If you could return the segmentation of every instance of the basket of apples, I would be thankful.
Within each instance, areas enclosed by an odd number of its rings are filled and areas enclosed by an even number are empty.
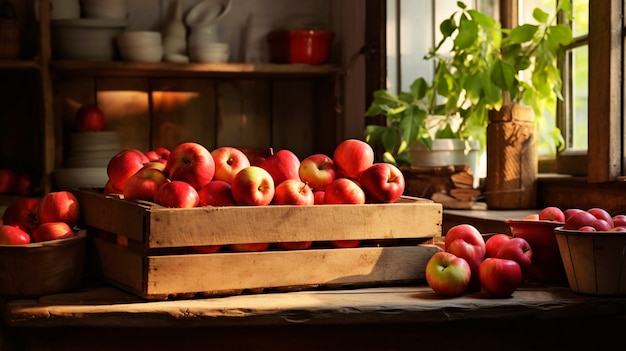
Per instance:
[[[80,214],[78,201],[72,193],[66,191],[50,192],[40,198],[30,197],[18,199],[10,204],[3,213],[0,229],[0,296],[8,298],[20,298],[33,297],[66,291],[77,287],[83,274],[86,245],[86,235],[84,231],[78,231],[74,229],[78,222]]]
[[[626,215],[620,214],[612,216],[605,210],[601,208],[592,208],[587,210],[577,209],[570,209],[564,225],[556,228],[555,233],[570,288],[575,292],[584,294],[597,295],[626,295]]]

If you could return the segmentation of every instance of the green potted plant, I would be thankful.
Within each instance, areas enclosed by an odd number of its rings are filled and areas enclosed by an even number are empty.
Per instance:
[[[365,129],[365,139],[377,150],[384,161],[401,165],[410,163],[408,152],[410,143],[418,142],[430,149],[434,138],[457,138],[463,140],[478,140],[484,147],[486,138],[486,129],[489,124],[489,111],[499,110],[511,104],[524,104],[530,106],[537,117],[560,96],[561,77],[557,62],[564,48],[572,39],[571,29],[566,25],[556,23],[556,15],[552,17],[538,8],[534,9],[533,16],[538,24],[524,24],[511,29],[503,28],[498,21],[476,10],[468,9],[464,3],[457,2],[459,9],[439,25],[443,38],[424,58],[435,61],[436,69],[432,83],[428,84],[423,78],[416,79],[409,91],[397,95],[385,89],[374,92],[374,100],[365,115],[369,116],[386,115],[386,125],[368,125]],[[555,148],[559,146],[562,139],[557,128],[543,135]],[[434,133],[428,133],[429,115],[444,115]],[[559,1],[557,14],[571,15],[571,2]],[[451,42],[450,50],[442,51],[446,42]],[[459,117],[456,130],[450,122]]]

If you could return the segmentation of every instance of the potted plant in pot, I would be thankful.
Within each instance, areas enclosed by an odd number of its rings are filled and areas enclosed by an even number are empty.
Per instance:
[[[557,63],[563,52],[563,47],[571,42],[572,34],[569,26],[556,23],[556,15],[551,17],[539,8],[534,9],[533,16],[538,24],[524,24],[511,29],[503,28],[498,21],[476,10],[468,9],[462,2],[458,2],[459,9],[439,25],[443,38],[425,58],[436,62],[436,70],[430,92],[435,95],[446,99],[446,111],[456,107],[462,122],[459,135],[469,137],[486,142],[488,155],[487,178],[489,183],[489,163],[498,152],[506,153],[512,150],[516,157],[524,157],[520,151],[535,152],[535,156],[528,159],[519,167],[529,171],[530,178],[536,178],[537,168],[535,125],[546,108],[560,97],[561,75]],[[366,126],[364,137],[379,149],[384,149],[385,161],[396,155],[402,160],[403,144],[410,144],[423,136],[425,118],[416,118],[410,109],[389,102],[394,96],[383,90],[375,93],[373,102],[366,115],[387,114],[387,125],[379,127]],[[556,148],[563,141],[557,128],[543,132],[544,138]],[[566,0],[558,2],[558,12],[568,18],[571,14],[571,3]],[[397,97],[405,102],[419,95],[412,85],[410,97],[403,92]],[[532,187],[518,182],[509,186],[532,193]],[[527,130],[527,135],[511,135],[510,130],[518,132],[520,126]],[[490,134],[499,135],[504,141],[500,143],[490,141]],[[495,173],[507,170],[504,165],[491,165]],[[508,191],[509,184],[497,184],[496,189]],[[521,117],[509,115],[504,112],[523,112]],[[519,194],[512,191],[508,194],[514,198],[519,198]],[[450,49],[443,50],[444,44],[451,42]],[[499,122],[514,122],[502,127]],[[391,129],[396,131],[395,140]],[[517,144],[511,145],[513,139]]]

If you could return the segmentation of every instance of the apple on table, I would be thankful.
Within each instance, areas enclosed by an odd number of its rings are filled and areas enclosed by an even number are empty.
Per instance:
[[[514,237],[507,234],[501,233],[496,233],[488,238],[485,243],[485,257],[496,257],[498,251],[504,243],[508,241]]]
[[[518,263],[523,273],[527,273],[531,266],[532,262],[533,255],[533,251],[529,243],[524,239],[520,237],[515,237],[505,242],[504,242],[494,257],[504,259],[509,259],[514,261]]]
[[[482,288],[491,296],[497,298],[503,298],[510,297],[514,291],[518,289],[522,283],[522,270],[518,263],[512,260],[499,258],[487,258],[480,264],[479,271],[479,278]]]
[[[425,270],[425,275],[427,283],[435,293],[447,297],[454,297],[459,296],[467,291],[470,283],[471,275],[471,268],[466,260],[448,252],[442,251],[437,251],[428,261]]]
[[[465,259],[471,268],[472,275],[469,288],[471,290],[480,290],[480,282],[478,276],[478,269],[485,257],[486,249],[485,241],[479,230],[471,224],[460,224],[452,227],[446,232],[444,246],[444,251],[451,253],[458,257]]]

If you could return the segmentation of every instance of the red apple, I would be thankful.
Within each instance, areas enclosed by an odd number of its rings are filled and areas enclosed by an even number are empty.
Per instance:
[[[472,271],[472,276],[469,288],[471,290],[476,290],[480,289],[480,283],[478,277],[478,270],[480,265],[484,259],[486,251],[486,246],[485,241],[478,229],[472,225],[468,224],[460,224],[450,228],[445,235],[444,250],[453,254],[466,260]]]
[[[76,234],[68,224],[64,222],[48,222],[38,225],[33,231],[31,238],[32,242],[39,242],[46,241],[69,238],[74,237]]]
[[[626,232],[626,225],[618,225],[620,226],[616,226],[610,231],[622,232]]]
[[[336,179],[336,173],[333,160],[328,156],[324,154],[314,154],[307,157],[300,162],[298,173],[301,180],[306,183],[315,191],[323,191],[332,181]]]
[[[11,194],[15,193],[16,188],[18,179],[18,174],[15,170],[6,168],[0,168],[0,194]]]
[[[532,213],[534,214],[530,214],[524,217],[523,220],[534,221],[538,221],[539,219],[539,214],[537,213]]]
[[[166,163],[168,158],[170,154],[170,150],[164,147],[157,147],[152,150],[146,152],[146,157],[151,161],[157,161],[162,163]]]
[[[275,244],[278,249],[289,250],[301,250],[308,249],[312,246],[313,242],[311,241],[296,241],[292,242],[278,242]]]
[[[210,152],[215,164],[215,169],[214,180],[221,180],[230,183],[236,174],[242,169],[250,166],[250,162],[247,156],[239,149],[232,147],[225,146],[223,147],[219,147]]]
[[[164,207],[177,208],[192,208],[198,206],[199,202],[199,197],[198,193],[192,185],[183,181],[166,181],[156,190],[154,198],[154,202]]]
[[[353,179],[358,179],[363,171],[364,171],[372,165],[374,161],[374,149],[367,143],[357,139],[348,139],[341,142],[335,149],[333,155],[333,161],[339,177],[345,177]]]
[[[315,205],[319,205],[324,204],[325,192],[326,191],[315,191],[313,192],[314,198],[314,203]]]
[[[250,166],[243,169],[236,174],[231,183],[232,193],[236,204],[243,205],[264,206],[270,204],[274,196],[275,190],[273,179],[269,172],[262,168],[257,166]]]
[[[520,237],[514,237],[509,240],[503,244],[496,254],[495,258],[508,259],[512,260],[516,262],[521,266],[522,272],[527,272],[532,262],[533,251],[529,243],[524,239]]]
[[[598,219],[604,220],[605,221],[609,224],[610,228],[614,227],[613,219],[609,212],[602,208],[596,207],[587,210],[587,212],[591,213],[593,215]],[[603,229],[606,226],[602,225]]]
[[[19,245],[28,244],[31,242],[31,238],[29,234],[23,230],[18,226],[5,224],[0,226],[0,245]]]
[[[235,201],[232,194],[232,189],[230,184],[224,181],[218,180],[213,180],[207,184],[203,187],[198,190],[199,200],[199,206],[231,206],[235,205]]]
[[[286,179],[277,186],[276,186],[272,204],[279,205],[298,205],[305,206],[314,204],[314,197],[313,192],[307,184],[297,179]]]
[[[353,180],[346,178],[337,178],[326,187],[324,198],[324,204],[365,204],[365,194],[359,184]]]
[[[118,189],[114,188],[110,180],[108,180],[103,189],[103,194],[106,195],[117,194],[121,194],[123,193],[123,189]]]
[[[392,203],[397,201],[403,193],[405,188],[405,178],[401,171],[395,166],[389,163],[376,163],[371,166],[362,172],[359,178],[359,184],[366,194],[366,198],[369,203]]]
[[[334,240],[330,242],[331,246],[337,248],[355,248],[360,246],[361,242],[361,240]]]
[[[105,124],[105,117],[103,112],[98,106],[89,104],[81,106],[77,111],[75,117],[76,129],[80,132],[96,132],[104,130]]]
[[[6,208],[2,218],[4,224],[17,226],[21,229],[28,233],[31,233],[38,223],[38,218],[39,198],[22,198],[10,203],[8,207]]]
[[[485,257],[496,257],[497,252],[502,246],[506,242],[513,238],[509,235],[501,233],[498,233],[488,238],[485,243]]]
[[[112,187],[122,192],[124,188],[124,184],[128,178],[129,178],[145,165],[149,160],[144,153],[136,149],[125,149],[116,154],[109,162],[107,166],[107,174]]]
[[[15,193],[19,195],[26,196],[30,196],[34,191],[34,187],[33,180],[31,176],[27,174],[19,174],[18,177],[15,188]]]
[[[190,247],[191,250],[195,252],[202,253],[214,253],[219,251],[222,249],[222,245],[205,245],[201,246],[194,246]]]
[[[40,201],[37,216],[40,225],[44,223],[53,222],[64,222],[72,229],[78,222],[80,218],[80,209],[79,202],[75,195],[68,191],[57,191],[55,192],[51,192],[43,196]]]
[[[567,209],[563,211],[564,213],[565,221],[573,215],[580,212],[585,212],[584,210],[576,208],[570,208],[572,209]]]
[[[228,245],[229,249],[236,252],[251,252],[264,251],[268,249],[270,245],[269,243],[244,243],[240,244],[232,244]]]
[[[148,163],[148,164],[131,176],[125,183],[123,191],[124,199],[131,201],[135,200],[154,201],[155,194],[158,188],[165,183],[168,179],[162,170],[156,168]],[[160,162],[156,161],[156,163],[161,164]]]
[[[442,251],[434,253],[428,261],[425,270],[426,281],[433,291],[440,295],[448,297],[453,297],[462,295],[468,288],[471,276],[471,269],[467,261],[448,252]]]
[[[590,225],[586,225],[577,229],[578,231],[589,232],[593,232],[597,231],[596,228]]]
[[[625,226],[626,226],[626,215],[622,214],[618,214],[620,215],[615,215],[613,218],[614,227]]]
[[[259,166],[269,172],[274,182],[275,186],[277,186],[286,179],[293,179],[300,180],[299,172],[300,162],[297,156],[292,151],[285,149],[283,149],[266,157],[264,161]]]
[[[573,214],[568,218],[566,219],[563,228],[569,230],[577,230],[584,226],[593,226],[593,223],[598,219],[594,215],[586,211],[581,211]]]
[[[479,268],[479,278],[482,288],[493,297],[498,298],[503,298],[511,296],[513,292],[521,286],[522,280],[522,270],[518,263],[512,260],[497,258],[486,258],[481,264]]]
[[[193,142],[185,142],[178,145],[172,149],[166,164],[166,170],[171,180],[176,181],[185,181],[197,190],[210,182],[213,178],[215,171],[215,164],[213,158],[208,150],[203,145]]]
[[[539,214],[538,219],[541,220],[549,220],[557,222],[563,222],[565,221],[565,217],[564,213],[560,208],[552,206],[550,206],[542,209]]]

